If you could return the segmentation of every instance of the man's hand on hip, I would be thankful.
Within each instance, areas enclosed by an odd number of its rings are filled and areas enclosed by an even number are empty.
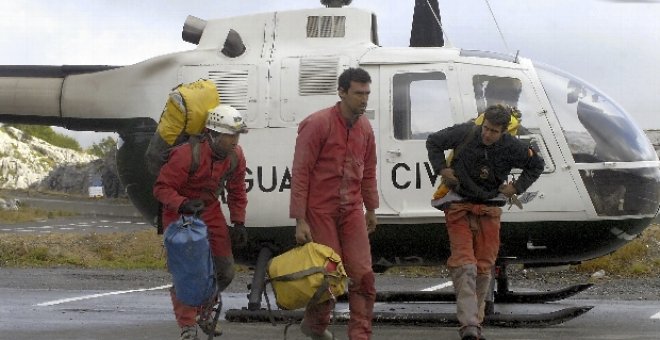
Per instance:
[[[453,169],[448,167],[443,169],[440,172],[442,183],[450,189],[454,189],[459,183],[459,182],[455,174]]]
[[[508,198],[518,193],[516,188],[515,187],[512,183],[508,183],[506,184],[502,184],[499,188],[499,192],[503,194]]]

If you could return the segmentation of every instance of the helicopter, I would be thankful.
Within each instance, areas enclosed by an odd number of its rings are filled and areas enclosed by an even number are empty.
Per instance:
[[[442,33],[427,36],[414,47],[396,48],[379,46],[377,17],[372,11],[333,3],[326,7],[260,13],[210,20],[189,16],[183,25],[182,40],[196,45],[196,49],[159,56],[132,65],[0,66],[0,122],[62,126],[69,129],[118,132],[117,171],[131,201],[147,221],[155,223],[159,207],[151,192],[155,178],[147,172],[144,156],[169,91],[178,84],[204,78],[215,82],[222,103],[231,105],[243,114],[251,133],[240,140],[247,159],[247,172],[249,245],[234,251],[236,262],[256,267],[246,313],[260,309],[265,264],[272,256],[295,246],[295,221],[288,217],[292,159],[298,124],[309,114],[337,102],[337,76],[348,67],[363,67],[372,77],[370,101],[366,113],[377,137],[380,207],[376,212],[379,223],[377,232],[370,236],[374,269],[381,272],[393,266],[427,266],[444,264],[450,252],[443,213],[430,206],[431,197],[440,180],[427,159],[425,140],[430,133],[473,118],[492,103],[507,103],[522,111],[522,126],[517,137],[528,142],[546,160],[543,175],[519,198],[524,208],[503,208],[496,301],[548,301],[564,298],[589,287],[581,284],[559,291],[523,295],[509,290],[505,266],[513,264],[540,267],[574,264],[611,253],[639,235],[654,220],[660,205],[660,160],[644,132],[622,107],[589,83],[566,72],[520,56],[442,46]],[[439,28],[438,11],[425,0],[417,1],[422,24]],[[451,299],[436,294],[428,299]]]

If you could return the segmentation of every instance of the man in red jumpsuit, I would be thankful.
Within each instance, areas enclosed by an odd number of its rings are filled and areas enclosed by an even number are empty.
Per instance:
[[[348,68],[338,78],[338,94],[341,100],[335,105],[312,114],[300,123],[293,160],[290,217],[296,219],[296,241],[300,244],[312,241],[332,247],[341,256],[350,279],[349,292],[350,319],[347,327],[350,340],[370,339],[373,308],[376,293],[368,235],[376,229],[375,210],[379,205],[376,178],[376,150],[374,133],[367,117],[363,116],[367,107],[371,80],[369,74],[361,68]],[[331,300],[306,309],[301,326],[302,332],[313,339],[333,339],[332,335],[327,329],[333,304]]]
[[[201,209],[200,217],[207,225],[210,245],[214,263],[218,288],[221,292],[230,284],[234,276],[234,262],[229,228],[223,215],[218,198],[223,186],[226,190],[231,222],[235,225],[231,229],[231,236],[236,247],[244,246],[247,241],[247,233],[244,225],[247,200],[245,181],[246,161],[241,148],[238,144],[240,134],[248,131],[239,111],[227,105],[220,105],[209,112],[205,131],[200,141],[186,143],[174,148],[170,153],[168,161],[162,166],[153,190],[154,195],[163,205],[163,226],[167,226],[184,214],[191,214]],[[186,305],[178,301],[173,288],[170,292],[175,317],[181,330],[181,340],[191,340],[198,339],[196,325],[199,308]],[[207,334],[212,331],[217,335],[221,334],[219,327],[211,331],[209,323],[199,322],[200,327]],[[197,163],[195,172],[194,164],[195,151]]]

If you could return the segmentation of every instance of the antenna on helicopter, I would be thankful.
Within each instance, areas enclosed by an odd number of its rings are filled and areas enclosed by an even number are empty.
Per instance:
[[[329,8],[340,8],[344,6],[348,6],[352,1],[353,0],[320,0],[321,4]]]
[[[511,49],[510,49],[502,32],[493,11],[491,6],[488,0],[485,0],[485,1],[493,19],[495,23],[497,29],[499,33],[505,47],[507,51],[507,53],[511,53]],[[517,62],[518,56],[517,58],[518,54],[517,52],[515,58]]]

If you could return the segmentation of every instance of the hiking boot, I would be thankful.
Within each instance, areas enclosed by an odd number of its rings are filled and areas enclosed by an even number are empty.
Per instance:
[[[479,327],[475,326],[465,326],[460,329],[459,333],[461,337],[461,340],[479,340],[480,338],[480,331]]]
[[[482,334],[481,336],[481,331],[480,327],[476,326],[465,326],[459,330],[459,333],[461,337],[461,340],[486,340],[486,339]]]
[[[200,340],[198,336],[197,335],[197,327],[195,326],[183,326],[182,328],[181,326],[181,331],[180,340]]]
[[[302,333],[308,337],[313,340],[333,340],[334,338],[333,334],[329,331],[326,329],[323,333],[319,334],[313,332],[310,327],[306,324],[304,318],[301,324],[300,329]]]
[[[213,329],[212,322],[212,318],[210,318],[206,320],[200,320],[198,317],[197,322],[197,323],[202,331],[209,336],[212,331],[214,337],[223,335],[222,334],[222,329],[220,323],[221,322],[216,322],[215,326]]]

